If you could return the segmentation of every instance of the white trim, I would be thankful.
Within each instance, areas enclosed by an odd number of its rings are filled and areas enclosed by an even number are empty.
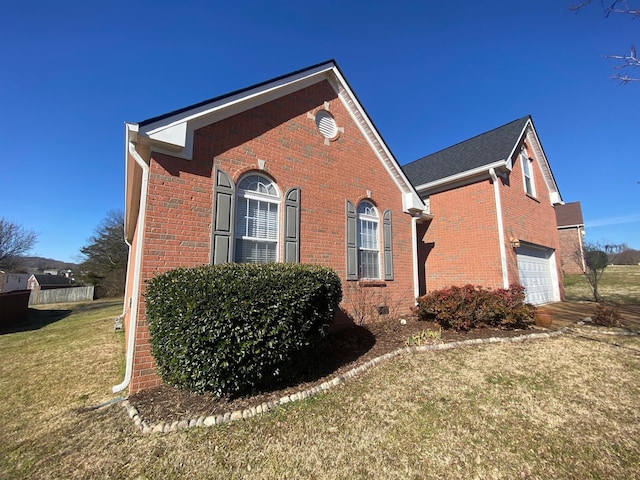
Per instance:
[[[557,226],[558,230],[567,229],[575,229],[584,228],[584,224],[577,224],[573,225],[569,225]]]
[[[560,292],[557,263],[556,260],[556,253],[554,249],[550,255],[549,262],[549,266],[551,270],[551,277],[553,292],[553,301],[556,302],[561,301]]]
[[[354,122],[358,127],[398,188],[403,194],[403,211],[407,213],[424,210],[424,205],[416,190],[405,175],[399,164],[386,145],[362,107],[337,68],[334,68],[333,72],[337,80],[338,84],[332,84],[344,106],[350,113]]]
[[[530,118],[525,126],[529,128],[525,131],[528,144],[532,150],[532,157],[536,160],[537,164],[540,169],[550,197],[550,202],[552,205],[560,203],[560,204],[564,203],[561,196],[557,185],[553,177],[549,163],[544,152],[533,123]]]
[[[420,193],[427,191],[431,192],[435,188],[444,186],[455,182],[459,182],[475,176],[486,175],[488,171],[503,168],[509,169],[506,160],[501,160],[491,164],[482,166],[453,175],[431,182],[416,186],[416,190]],[[461,183],[462,186],[465,183]]]
[[[492,180],[494,191],[494,195],[496,210],[500,252],[503,283],[503,288],[507,289],[509,286],[509,280],[508,276],[506,252],[504,231],[502,213],[501,200],[499,188],[498,178],[494,169],[490,167],[489,174]]]
[[[370,199],[362,199],[356,207],[356,239],[358,275],[358,280],[382,280],[382,263],[381,246],[384,242],[381,242],[381,235],[385,235],[381,226],[380,215],[378,209]],[[361,269],[362,265],[360,252],[372,252],[376,253],[377,263],[377,277],[369,277],[361,276]],[[362,221],[369,222],[375,224],[376,233],[375,237],[377,249],[361,246],[362,232]],[[376,215],[371,215],[360,212],[360,207],[366,202],[374,211]]]
[[[238,179],[234,200],[236,209],[236,213],[233,228],[233,241],[242,240],[267,244],[274,244],[276,256],[275,262],[279,262],[281,258],[281,254],[282,242],[280,237],[282,233],[283,211],[281,207],[282,199],[282,194],[280,189],[274,180],[269,176],[263,173],[247,172]],[[277,211],[275,227],[276,231],[275,240],[269,238],[257,237],[242,235],[238,236],[238,223],[242,219],[238,214],[240,210],[239,205],[241,199],[244,200],[252,200],[269,204],[274,205]],[[267,194],[253,190],[249,190],[238,187],[244,180],[253,176],[266,180],[275,189],[276,195]],[[245,232],[247,226],[246,217],[242,218],[243,225]],[[234,262],[238,261],[234,254]]]
[[[418,256],[417,247],[418,249],[417,236],[417,223],[419,218],[414,216],[412,219],[412,238],[413,268],[414,297],[414,301],[417,306],[417,299],[420,295],[419,284],[419,277]],[[425,273],[425,288],[426,286],[426,271]]]
[[[138,309],[138,303],[140,295],[141,269],[143,247],[144,231],[149,172],[149,167],[138,153],[133,143],[129,141],[129,136],[127,131],[127,136],[128,152],[142,169],[142,183],[140,197],[140,207],[138,216],[136,229],[137,235],[134,268],[133,290],[131,300],[131,305],[128,329],[127,349],[126,356],[125,377],[121,383],[112,387],[112,392],[115,393],[125,389],[129,384],[132,376]]]
[[[537,198],[535,185],[535,180],[533,160],[527,154],[525,146],[519,155],[519,160],[520,158],[524,190],[526,194],[532,197]],[[527,185],[527,178],[529,179],[530,191]]]
[[[152,144],[152,150],[185,159],[191,159],[193,152],[193,132],[200,128],[253,108],[325,80],[331,85],[374,152],[403,195],[403,209],[405,213],[424,210],[424,206],[419,196],[373,125],[334,62],[329,62],[303,71],[238,93],[162,119],[142,127],[141,135],[149,139]]]

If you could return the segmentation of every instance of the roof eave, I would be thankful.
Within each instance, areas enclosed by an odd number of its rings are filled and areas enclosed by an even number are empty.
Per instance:
[[[507,171],[511,169],[510,161],[501,160],[489,164],[483,165],[479,167],[423,184],[419,185],[415,187],[419,194],[429,194],[455,187],[464,185],[475,182],[484,177],[489,177],[489,170],[493,168],[500,171]]]

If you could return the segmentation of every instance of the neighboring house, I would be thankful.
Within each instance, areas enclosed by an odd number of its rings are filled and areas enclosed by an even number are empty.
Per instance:
[[[27,281],[30,275],[26,273],[7,273],[0,271],[0,293],[5,293],[18,290],[22,290],[27,289]]]
[[[62,288],[67,288],[72,286],[71,279],[64,276],[44,274],[33,274],[28,279],[27,284],[27,288],[31,290],[44,290]]]
[[[580,274],[584,273],[586,267],[584,257],[584,237],[585,233],[584,224],[580,202],[572,202],[561,205],[556,205],[555,208],[556,219],[560,244],[560,252],[561,266],[564,273],[569,274]]]
[[[559,242],[554,209],[562,200],[548,161],[545,155],[531,117],[527,116],[405,165],[404,171],[430,209],[434,219],[419,224],[420,293],[452,285],[474,284],[492,288],[505,287],[518,282],[525,286],[527,301],[538,304],[561,300],[563,294],[562,277],[558,256]]]
[[[144,301],[145,282],[155,274],[181,266],[195,266],[209,263],[282,261],[324,264],[334,269],[342,277],[344,297],[341,307],[347,315],[362,292],[376,292],[378,312],[409,312],[419,291],[415,225],[429,216],[425,206],[356,97],[335,62],[331,61],[137,123],[125,124],[125,238],[130,247],[124,318],[127,341],[126,378],[114,391],[129,387],[131,393],[160,383],[151,353]]]

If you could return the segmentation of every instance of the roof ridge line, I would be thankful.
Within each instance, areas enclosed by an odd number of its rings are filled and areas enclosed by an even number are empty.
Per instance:
[[[423,156],[404,165],[403,167],[422,160],[426,158],[457,146],[482,136],[505,127],[512,124],[520,121],[524,119],[530,119],[531,115],[529,114],[524,116],[506,123],[500,126],[491,129],[473,136],[449,146]]]

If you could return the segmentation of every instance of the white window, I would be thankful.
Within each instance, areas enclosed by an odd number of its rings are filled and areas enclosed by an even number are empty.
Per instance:
[[[271,180],[261,175],[251,174],[242,178],[238,184],[237,191],[237,204],[235,220],[235,262],[265,263],[278,261],[278,242],[279,234],[278,229],[280,196],[277,188]]]
[[[358,229],[357,233],[358,245],[358,261],[359,277],[367,279],[380,279],[379,250],[379,220],[376,208],[369,201],[363,201],[358,206],[357,215],[358,213]]]
[[[535,188],[533,174],[533,161],[528,156],[526,150],[523,150],[520,156],[522,164],[524,187],[525,185],[525,191],[529,196],[535,197]]]

